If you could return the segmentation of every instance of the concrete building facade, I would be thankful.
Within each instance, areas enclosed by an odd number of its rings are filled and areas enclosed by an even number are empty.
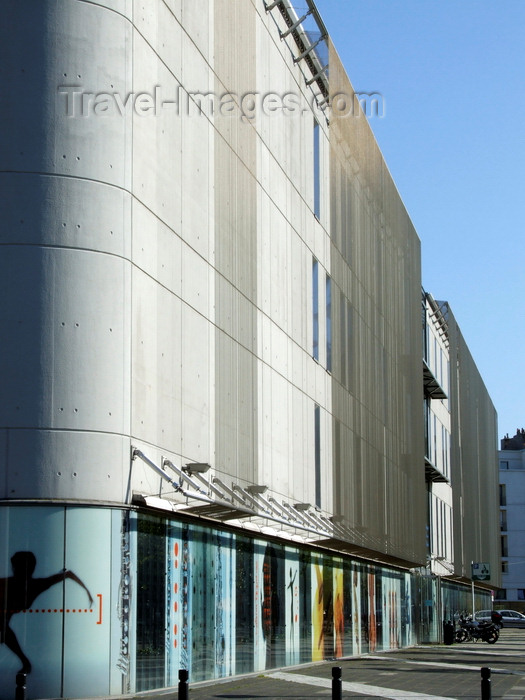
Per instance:
[[[495,410],[448,306],[424,294],[422,334],[420,243],[314,3],[308,0],[306,16],[288,0],[155,0],[146,4],[130,0],[6,0],[0,34],[3,53],[2,91],[8,96],[0,161],[3,220],[0,228],[2,309],[0,432],[0,593],[1,599],[0,698],[11,697],[16,671],[28,673],[28,697],[90,697],[126,694],[176,685],[181,667],[196,681],[439,639],[442,617],[467,606],[471,561],[497,561],[497,501],[491,506],[490,494],[497,489]],[[477,589],[484,608],[499,580],[497,572]]]

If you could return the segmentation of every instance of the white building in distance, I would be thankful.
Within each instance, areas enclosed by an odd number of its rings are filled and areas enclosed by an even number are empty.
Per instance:
[[[502,587],[496,593],[496,607],[525,611],[525,432],[523,428],[517,430],[514,437],[505,436],[501,441],[499,455],[500,497],[501,553]]]

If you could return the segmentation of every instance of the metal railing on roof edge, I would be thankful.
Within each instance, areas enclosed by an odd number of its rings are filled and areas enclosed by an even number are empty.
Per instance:
[[[328,38],[328,32],[313,0],[302,0],[301,5],[306,1],[307,12],[301,15],[295,8],[292,0],[276,0],[272,2],[263,0],[266,12],[271,13],[274,9],[278,10],[284,21],[287,29],[279,30],[281,40],[286,40],[290,35],[293,39],[298,53],[290,47],[293,57],[294,63],[298,64],[304,61],[312,75],[309,79],[305,74],[305,81],[307,86],[317,85],[319,93],[314,93],[318,106],[321,107],[329,102],[328,63],[328,50],[325,51],[326,57],[322,56],[320,49],[326,42]],[[314,22],[315,32],[310,31],[305,27],[305,23],[308,18],[312,18]]]

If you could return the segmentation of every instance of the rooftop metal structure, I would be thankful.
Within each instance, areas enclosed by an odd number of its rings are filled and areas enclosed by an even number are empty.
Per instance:
[[[313,0],[277,0],[270,2],[265,0],[264,4],[267,12],[272,14],[278,27],[281,39],[287,42],[293,56],[294,63],[299,64],[305,77],[306,85],[312,88],[319,107],[325,106],[329,100],[329,91],[328,76],[329,64],[328,57],[329,53],[327,44],[328,32],[317,9]]]

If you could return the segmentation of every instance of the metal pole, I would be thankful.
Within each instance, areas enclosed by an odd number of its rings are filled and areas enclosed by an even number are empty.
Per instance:
[[[188,685],[188,679],[189,675],[188,670],[184,669],[180,669],[179,672],[178,696],[178,700],[189,700]]]
[[[472,619],[474,622],[475,618],[475,588],[474,583],[475,579],[474,574],[474,568],[475,564],[472,560],[471,565],[471,581],[472,603]],[[479,565],[480,564],[476,564],[476,572]],[[477,580],[477,575],[476,578]]]
[[[491,669],[487,667],[481,667],[481,700],[491,700],[491,682],[490,678],[491,674]]]
[[[27,674],[22,672],[21,672],[16,674],[16,683],[15,696],[15,700],[26,700],[26,684]]]
[[[341,667],[332,667],[332,700],[342,700],[342,682],[341,678],[342,674],[342,670]]]

